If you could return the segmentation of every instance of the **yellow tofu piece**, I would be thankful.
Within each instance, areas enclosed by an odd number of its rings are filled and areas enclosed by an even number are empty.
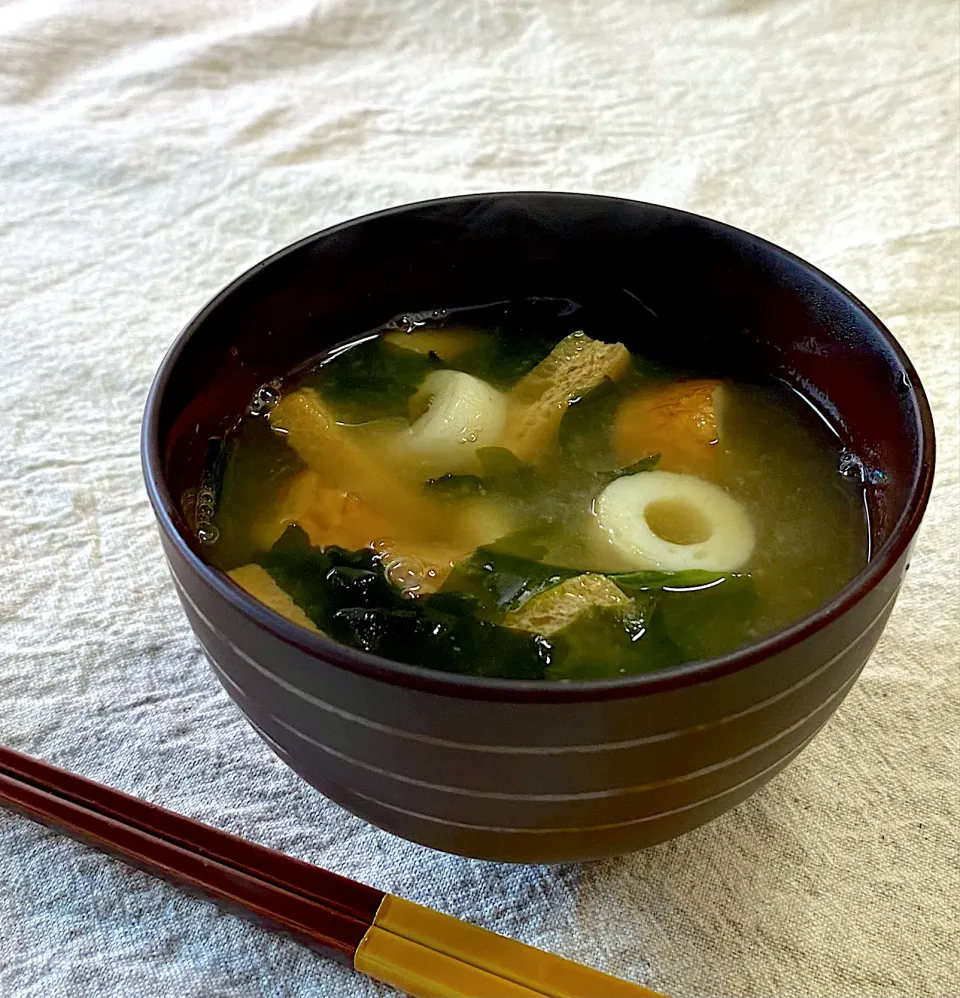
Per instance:
[[[657,469],[715,479],[722,430],[720,417],[724,390],[721,381],[698,379],[672,383],[638,393],[624,400],[617,409],[614,425],[614,440],[619,459],[625,466],[654,454],[661,454]]]
[[[269,414],[271,426],[286,432],[288,442],[324,484],[342,493],[361,496],[369,508],[388,517],[393,530],[421,530],[436,518],[438,511],[434,503],[415,489],[403,484],[385,463],[379,459],[375,449],[364,448],[346,426],[339,425],[318,392],[311,389],[302,389],[284,397]],[[327,539],[324,543],[339,543]]]
[[[267,607],[295,623],[316,633],[323,633],[293,600],[276,582],[262,566],[255,564],[249,564],[231,571],[227,574],[239,586]]]
[[[379,483],[385,476],[373,460],[352,441],[317,392],[308,388],[285,395],[269,414],[269,420],[272,427],[285,434],[288,442],[310,468],[319,474],[330,484],[345,484],[357,490],[364,484],[372,480]]]
[[[622,343],[608,344],[592,339],[580,330],[568,336],[554,347],[550,354],[514,386],[509,395],[511,412],[500,443],[525,462],[534,463],[548,454],[555,446],[564,414],[571,403],[606,380],[618,381],[629,370],[631,354]]]
[[[388,575],[393,583],[408,592],[421,594],[434,592],[440,588],[456,564],[469,557],[477,548],[490,543],[510,532],[513,526],[507,511],[496,503],[487,500],[461,502],[448,511],[448,521],[453,527],[449,540],[425,541],[392,535],[374,545],[383,556]]]
[[[505,626],[538,634],[548,637],[563,629],[583,613],[594,608],[620,607],[625,612],[635,609],[635,601],[624,593],[607,577],[599,574],[587,573],[568,579],[543,593],[530,599],[521,608],[507,613],[504,620]]]
[[[390,532],[388,520],[358,495],[327,484],[320,475],[308,469],[298,475],[268,516],[254,527],[253,538],[258,547],[268,551],[290,525],[298,525],[305,530],[314,546],[337,545],[349,550],[355,550],[370,546]]]
[[[384,340],[394,346],[423,355],[433,353],[443,361],[448,363],[469,352],[482,346],[489,339],[488,335],[475,330],[463,329],[417,329],[410,332],[396,331],[385,334]]]

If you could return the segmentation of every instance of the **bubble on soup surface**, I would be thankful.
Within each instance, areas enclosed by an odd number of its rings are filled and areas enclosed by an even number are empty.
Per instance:
[[[867,476],[863,463],[854,453],[845,448],[841,451],[838,463],[838,469],[841,475],[847,478],[861,483],[865,481]]]
[[[205,545],[213,545],[219,538],[219,531],[217,527],[213,525],[209,525],[201,527],[197,530],[197,536],[201,543]]]
[[[280,400],[280,393],[277,388],[268,384],[260,387],[255,394],[246,412],[252,416],[264,416],[274,409]]]

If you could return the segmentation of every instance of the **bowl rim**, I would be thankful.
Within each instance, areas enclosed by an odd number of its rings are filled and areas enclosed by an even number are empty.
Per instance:
[[[154,377],[146,401],[141,431],[141,462],[148,496],[162,534],[205,584],[259,628],[325,664],[398,686],[467,699],[536,703],[581,702],[636,697],[682,688],[739,671],[796,646],[840,617],[874,589],[908,549],[920,525],[931,495],[935,461],[935,430],[928,400],[915,368],[894,336],[863,302],[823,271],[782,247],[742,229],[699,214],[635,199],[577,192],[524,190],[469,193],[402,204],[341,221],[297,240],[256,263],[226,285],[194,314],[168,349]],[[840,294],[852,308],[860,312],[899,362],[919,414],[919,457],[906,506],[884,543],[850,582],[824,604],[787,627],[759,641],[722,656],[689,662],[661,670],[614,679],[560,681],[499,679],[448,673],[398,662],[348,647],[293,623],[250,596],[222,572],[198,556],[184,536],[185,526],[165,480],[159,434],[159,415],[170,377],[185,347],[215,308],[261,271],[312,243],[362,223],[431,206],[508,197],[598,201],[653,207],[679,219],[688,219],[784,258]]]

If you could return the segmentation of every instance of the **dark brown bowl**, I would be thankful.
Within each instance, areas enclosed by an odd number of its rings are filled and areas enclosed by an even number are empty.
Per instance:
[[[546,192],[464,196],[394,208],[313,235],[258,264],[215,297],[184,329],[160,367],[147,402],[142,441],[145,476],[165,552],[187,616],[223,685],[265,740],[289,765],[327,796],[381,828],[437,849],[488,859],[527,862],[579,860],[635,850],[686,832],[738,804],[788,764],[813,737],[850,689],[874,647],[894,604],[931,488],[935,441],[929,408],[915,371],[894,338],[859,301],[815,268],[768,242],[718,222],[663,207],[603,197]],[[731,655],[614,681],[556,683],[477,679],[398,664],[325,640],[272,613],[211,567],[178,508],[178,496],[198,481],[208,442],[237,418],[257,387],[324,348],[405,311],[474,304],[533,295],[620,302],[616,337],[679,357],[706,358],[732,372],[765,371],[795,386],[822,411],[867,468],[873,557],[836,598],[786,630]]]

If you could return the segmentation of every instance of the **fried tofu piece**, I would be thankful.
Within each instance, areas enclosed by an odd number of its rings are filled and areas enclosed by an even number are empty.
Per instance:
[[[309,468],[321,475],[329,484],[341,484],[357,491],[364,491],[364,486],[372,481],[379,484],[386,475],[370,457],[361,450],[337,422],[332,412],[317,392],[308,388],[285,395],[269,414],[270,425],[278,431],[286,434],[287,440]]]
[[[422,530],[436,520],[440,510],[417,490],[399,481],[373,450],[365,449],[350,432],[350,428],[338,424],[332,413],[317,392],[311,389],[303,389],[284,397],[269,414],[271,426],[286,433],[288,442],[323,483],[343,495],[359,495],[370,509],[387,513],[395,529],[411,531]],[[328,539],[325,543],[339,543]]]
[[[270,413],[271,425],[287,430],[288,440],[309,467],[296,477],[268,516],[255,530],[255,540],[259,548],[269,550],[290,524],[302,526],[316,547],[336,545],[352,551],[371,546],[383,554],[396,584],[418,592],[429,592],[439,587],[454,565],[478,547],[510,532],[511,526],[506,509],[489,499],[452,502],[441,495],[431,495],[418,483],[404,482],[374,449],[364,449],[361,440],[351,436],[351,428],[338,425],[317,392],[307,389],[287,395]]]
[[[384,340],[394,346],[423,355],[433,353],[443,362],[449,363],[463,355],[484,345],[489,339],[488,335],[475,330],[463,329],[417,329],[408,333],[400,330],[384,334]]]
[[[489,543],[513,529],[506,510],[487,499],[457,503],[453,506],[429,497],[418,498],[426,520],[399,521],[389,513],[389,495],[378,505],[355,493],[330,485],[317,472],[307,469],[297,476],[266,518],[254,526],[252,536],[258,548],[268,551],[290,525],[297,525],[306,531],[313,545],[319,547],[334,545],[350,550],[373,547],[398,563],[396,583],[408,589],[420,584],[418,591],[427,592],[439,587],[455,563],[468,556],[477,547]],[[403,574],[402,565],[408,565],[407,581],[398,581]]]
[[[617,409],[614,426],[614,441],[619,460],[626,466],[653,454],[660,454],[658,470],[698,475],[709,480],[715,478],[721,434],[721,419],[724,388],[720,381],[701,379],[668,384],[632,396],[624,400]]]
[[[609,378],[615,382],[629,370],[631,354],[622,343],[610,344],[592,339],[580,330],[568,336],[554,347],[550,354],[516,384],[509,395],[510,413],[506,429],[499,444],[509,449],[522,461],[533,463],[545,457],[555,446],[564,414],[571,403]]]
[[[349,550],[357,550],[371,545],[389,532],[389,520],[357,494],[327,484],[319,474],[307,469],[298,475],[266,519],[254,528],[254,540],[261,549],[268,550],[290,525],[297,525],[306,531],[312,544],[316,546],[336,545]]]
[[[381,554],[388,578],[395,585],[407,593],[420,595],[437,591],[452,571],[456,563],[468,554],[459,546],[446,545],[437,543],[407,542],[386,539],[377,543],[376,549]]]
[[[316,633],[323,633],[282,588],[276,582],[262,566],[255,564],[250,564],[231,570],[228,574],[233,581],[253,597],[274,611],[295,623]]]
[[[434,592],[440,588],[456,564],[467,558],[478,548],[488,544],[509,533],[515,526],[506,508],[488,499],[461,503],[455,508],[448,508],[447,521],[453,528],[447,539],[436,541],[425,541],[393,534],[374,545],[384,558],[384,563],[391,581],[408,592],[420,594]]]
[[[504,626],[539,634],[544,637],[549,637],[566,627],[582,614],[594,608],[618,608],[627,613],[635,608],[635,601],[618,588],[610,579],[603,575],[587,573],[566,580],[543,593],[530,599],[521,608],[507,613],[504,620]]]

